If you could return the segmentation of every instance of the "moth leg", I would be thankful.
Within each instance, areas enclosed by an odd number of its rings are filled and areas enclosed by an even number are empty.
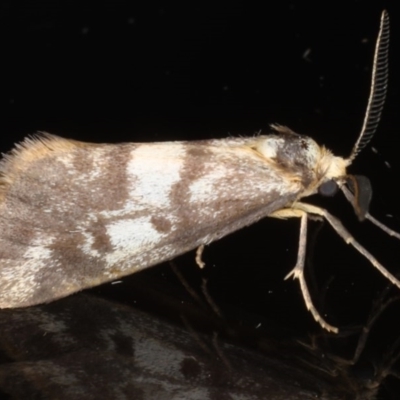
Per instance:
[[[223,318],[222,313],[210,294],[207,287],[207,280],[205,279],[202,280],[202,291],[203,295],[206,300],[206,302],[202,299],[200,297],[197,293],[189,283],[180,271],[177,266],[172,260],[169,263],[172,270],[182,285],[197,303],[201,308],[206,310],[208,305],[218,317]]]
[[[203,269],[205,266],[205,264],[202,259],[202,255],[205,247],[204,245],[201,245],[197,248],[196,253],[195,260],[200,269]]]
[[[207,284],[207,280],[203,278],[202,283],[202,292],[208,304],[216,315],[221,318],[223,318],[222,312],[213,299],[208,290]]]
[[[400,288],[400,281],[377,261],[377,259],[370,253],[359,243],[355,239],[347,230],[343,225],[340,220],[335,217],[324,209],[308,204],[299,202],[293,204],[293,207],[298,210],[302,210],[307,213],[319,215],[325,218],[339,235],[343,238],[346,243],[351,245],[358,251],[384,276],[393,284]]]
[[[175,263],[176,262],[170,261],[169,263],[172,270],[182,285],[190,295],[197,303],[198,305],[204,309],[207,309],[206,305],[203,300],[199,297],[197,293],[192,287],[180,271]]]
[[[222,362],[229,371],[233,371],[233,369],[231,364],[221,348],[218,343],[218,333],[215,331],[213,334],[212,340],[212,344],[218,356]]]
[[[297,217],[301,218],[300,232],[298,253],[296,265],[290,273],[286,275],[285,280],[291,277],[299,280],[301,291],[306,307],[311,313],[316,321],[325,329],[331,332],[337,333],[339,329],[327,323],[313,304],[304,274],[307,237],[307,226],[308,212],[304,210],[295,208],[291,209],[283,209],[276,212],[270,216],[280,218]]]
[[[400,295],[388,297],[388,293],[392,286],[388,286],[380,296],[374,303],[370,314],[365,325],[362,328],[362,330],[357,342],[357,346],[352,358],[348,360],[341,357],[328,354],[329,358],[339,363],[346,365],[355,365],[359,360],[361,355],[365,348],[371,330],[375,324],[377,319],[380,318],[389,306],[400,299]],[[391,347],[388,353],[388,359],[389,363],[383,362],[382,365],[382,377],[385,372],[391,369],[384,364],[390,364],[390,368],[392,365],[393,355],[395,354],[397,358],[400,357],[400,352],[396,351],[399,346],[400,337]],[[375,372],[375,378],[380,375]]]

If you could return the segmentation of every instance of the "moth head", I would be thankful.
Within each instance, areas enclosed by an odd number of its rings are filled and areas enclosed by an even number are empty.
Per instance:
[[[354,200],[352,204],[355,212],[360,221],[364,220],[369,210],[369,206],[372,198],[372,186],[369,179],[367,177],[360,175],[352,175],[348,174],[341,177],[329,179],[325,179],[318,187],[318,193],[323,196],[328,197],[334,196],[338,191],[340,189],[347,188],[354,196]]]
[[[347,189],[353,194],[354,198],[352,204],[355,212],[360,221],[364,220],[369,209],[370,202],[372,198],[372,187],[369,179],[366,176],[347,174],[347,168],[361,148],[356,144],[361,142],[362,132],[352,151],[350,157],[346,158],[335,156],[328,150],[322,147],[320,151],[320,158],[316,164],[315,172],[316,178],[316,187],[309,189],[310,194],[317,192],[321,195],[327,197],[335,196],[339,189],[343,190]]]
[[[308,188],[305,195],[309,195],[317,192],[324,197],[331,197],[335,195],[339,189],[347,188],[354,196],[354,200],[352,204],[356,214],[360,221],[365,219],[369,209],[369,205],[372,198],[372,187],[370,181],[367,177],[359,175],[352,175],[347,173],[347,167],[349,164],[349,159],[345,159],[341,157],[334,156],[330,151],[322,147],[320,151],[321,156],[315,167],[315,180],[313,185]]]

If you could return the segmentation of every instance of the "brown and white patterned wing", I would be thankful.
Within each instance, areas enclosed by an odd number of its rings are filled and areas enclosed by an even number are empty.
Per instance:
[[[83,289],[116,279],[173,258],[202,244],[207,244],[247,225],[293,202],[303,189],[301,177],[277,164],[274,159],[263,156],[254,148],[261,138],[230,139],[190,142],[173,142],[142,144],[90,144],[67,140],[46,134],[35,138],[27,139],[3,159],[0,165],[1,178],[0,201],[0,308],[27,306],[53,300]]]

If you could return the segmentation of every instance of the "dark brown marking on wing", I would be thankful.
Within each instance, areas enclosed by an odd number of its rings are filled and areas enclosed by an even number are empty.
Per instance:
[[[170,232],[172,225],[171,221],[168,219],[162,216],[153,215],[151,218],[151,222],[157,231],[161,233],[166,233]]]
[[[121,209],[129,197],[127,181],[127,164],[131,157],[131,153],[135,146],[130,144],[122,144],[120,145],[99,145],[99,149],[101,149],[103,153],[101,160],[95,158],[96,154],[92,152],[88,152],[83,149],[76,151],[73,163],[74,169],[78,172],[76,176],[86,177],[88,184],[87,190],[95,189],[94,194],[87,194],[86,198],[90,203],[90,209],[94,211],[99,210],[99,211],[116,210]],[[94,185],[90,185],[91,181],[90,172],[96,170],[101,170],[101,175],[92,179]],[[84,189],[84,185],[80,184],[69,188],[78,191]],[[83,201],[86,197],[82,194]]]

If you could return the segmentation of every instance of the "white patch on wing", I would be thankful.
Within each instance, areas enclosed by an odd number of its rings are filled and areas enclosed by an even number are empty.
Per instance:
[[[276,192],[280,195],[284,195],[299,190],[298,184],[292,182],[288,182],[282,178],[276,170],[272,169],[267,172],[267,167],[264,168],[266,177],[268,174],[268,180],[253,180],[250,178],[245,185],[241,185],[234,177],[230,177],[228,183],[226,179],[228,172],[226,168],[222,165],[213,164],[211,168],[207,168],[210,172],[198,178],[190,184],[189,189],[191,197],[190,200],[194,204],[198,203],[211,204],[218,199],[221,194],[221,185],[225,186],[229,183],[232,188],[240,188],[242,197],[248,196],[249,198],[257,192]]]
[[[110,223],[106,227],[108,236],[114,249],[110,254],[106,255],[106,259],[107,265],[111,267],[117,265],[119,268],[118,263],[128,261],[133,258],[140,261],[140,254],[146,252],[150,248],[156,248],[158,244],[164,236],[154,228],[154,226],[150,220],[152,216],[147,216],[133,219],[124,219]]]
[[[122,209],[104,212],[102,214],[105,218],[122,216],[139,211],[151,209],[156,210],[167,209],[171,206],[169,195],[174,184],[180,181],[181,177],[181,172],[184,165],[186,152],[185,146],[180,143],[162,143],[160,144],[144,144],[137,147],[131,152],[131,158],[127,165],[127,169],[129,197]]]
[[[187,358],[184,352],[177,349],[174,352],[174,361],[172,364],[170,358],[165,356],[165,346],[161,341],[145,339],[144,341],[141,337],[142,340],[138,340],[135,346],[135,363],[138,369],[146,369],[150,367],[149,359],[157,359],[157,363],[151,363],[151,369],[155,376],[158,374],[165,374],[165,371],[169,371],[170,374],[174,376],[183,376],[181,369],[181,363]]]
[[[94,235],[90,232],[83,230],[78,231],[83,235],[85,239],[84,243],[80,246],[79,246],[82,251],[87,255],[91,256],[92,257],[101,257],[101,255],[99,251],[93,248],[94,242],[95,244],[95,239]]]
[[[218,197],[219,193],[219,190],[217,190],[221,180],[225,178],[227,174],[226,168],[224,166],[207,163],[204,163],[204,168],[211,171],[210,173],[206,174],[201,177],[199,177],[194,181],[190,183],[189,190],[191,196],[190,201],[194,203],[201,202],[211,203],[211,202],[215,201],[215,197]],[[212,165],[212,168],[211,168],[206,164]]]
[[[37,273],[55,266],[53,258],[52,251],[49,247],[53,242],[54,238],[46,234],[44,237],[38,236],[32,240],[32,244],[30,245],[22,256],[20,262],[16,265],[15,260],[3,260],[1,275],[1,279],[3,283],[4,298],[12,300],[11,307],[18,303],[23,303],[31,298],[38,290],[38,284],[36,280]]]
[[[181,179],[181,172],[184,162],[186,151],[185,147],[181,144],[170,144],[144,145],[140,146],[131,153],[132,157],[128,164],[127,168],[128,176],[132,178],[130,192],[132,198],[139,197],[145,198],[147,203],[152,206],[158,207],[169,208],[169,196],[171,187]]]

